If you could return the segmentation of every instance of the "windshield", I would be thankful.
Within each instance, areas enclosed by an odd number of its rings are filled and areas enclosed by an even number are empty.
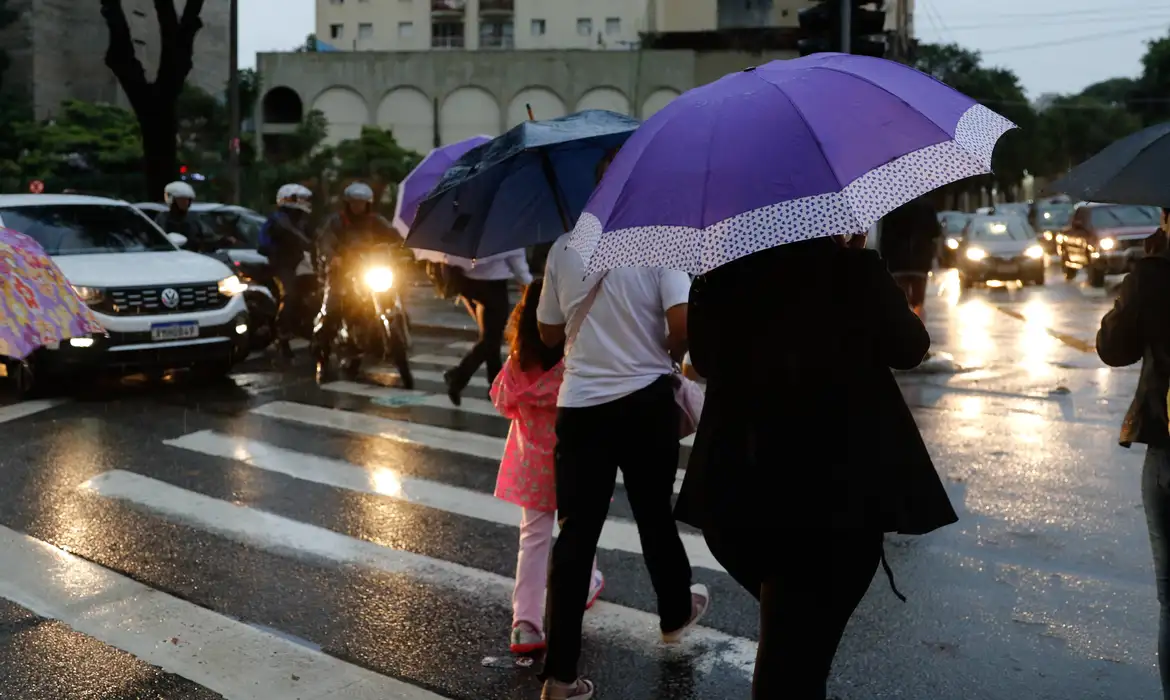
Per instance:
[[[960,235],[970,219],[970,215],[958,213],[953,214],[945,214],[940,216],[941,223],[945,234],[952,235]]]
[[[1058,204],[1042,207],[1038,211],[1037,222],[1037,226],[1045,230],[1062,229],[1068,226],[1071,220],[1073,209],[1072,205],[1062,204]]]
[[[259,247],[259,233],[266,219],[255,212],[240,208],[226,209],[228,208],[199,211],[195,215],[201,226],[207,231],[207,235],[220,239],[222,244],[227,245],[227,239],[235,239],[235,243],[227,247],[253,249]]]
[[[967,234],[975,240],[982,240],[990,242],[1011,240],[1024,241],[1035,237],[1035,233],[1022,218],[1014,216],[992,218],[979,218],[972,221]]]
[[[1125,205],[1093,207],[1090,214],[1091,225],[1095,228],[1133,227],[1149,226],[1156,227],[1159,223],[1159,209],[1152,207]]]
[[[0,219],[4,226],[33,238],[51,255],[68,255],[133,252],[174,251],[175,247],[162,232],[135,209],[130,206],[77,204],[73,205],[43,205],[0,209]]]

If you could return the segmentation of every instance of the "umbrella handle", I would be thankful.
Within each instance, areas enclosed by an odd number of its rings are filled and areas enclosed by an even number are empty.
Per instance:
[[[527,113],[529,121],[534,121],[535,119],[533,110],[530,104],[526,104]]]

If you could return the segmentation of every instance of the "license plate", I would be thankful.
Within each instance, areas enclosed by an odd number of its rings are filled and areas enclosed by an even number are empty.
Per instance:
[[[1001,265],[997,267],[997,272],[1003,274],[1011,274],[1018,273],[1019,269],[1019,265]]]
[[[155,324],[151,326],[151,337],[152,341],[168,341],[198,338],[199,334],[199,326],[197,322],[179,322],[177,323]]]

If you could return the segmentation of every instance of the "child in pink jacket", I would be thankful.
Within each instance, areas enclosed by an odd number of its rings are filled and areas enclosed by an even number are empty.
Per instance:
[[[491,387],[491,398],[499,413],[512,421],[495,489],[495,496],[522,507],[519,549],[513,597],[513,624],[509,648],[516,654],[528,654],[544,649],[543,611],[550,547],[556,515],[556,501],[553,457],[555,442],[556,401],[563,374],[563,348],[549,349],[539,339],[536,312],[542,283],[537,279],[527,287],[524,297],[514,310],[510,323],[511,353]],[[596,559],[586,609],[592,607],[604,586],[604,577],[596,568]]]

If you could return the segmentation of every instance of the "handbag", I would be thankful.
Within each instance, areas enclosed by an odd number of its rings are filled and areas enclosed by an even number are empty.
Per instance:
[[[701,416],[705,395],[700,385],[696,382],[684,376],[678,364],[675,363],[671,376],[675,402],[679,409],[680,419],[679,434],[680,440],[695,433]],[[595,301],[608,272],[604,272],[594,285],[566,325],[566,338],[565,355],[568,356],[570,349],[588,313]]]

